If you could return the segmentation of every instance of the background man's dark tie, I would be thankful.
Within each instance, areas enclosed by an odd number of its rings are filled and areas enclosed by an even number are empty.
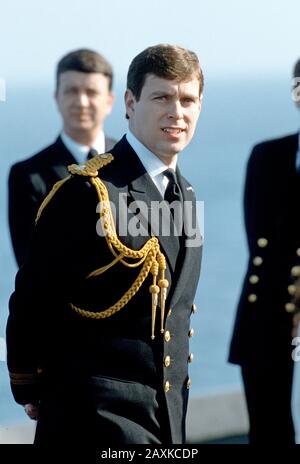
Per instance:
[[[97,150],[93,148],[91,148],[88,153],[87,156],[87,160],[91,159],[92,158],[96,155],[98,154]]]

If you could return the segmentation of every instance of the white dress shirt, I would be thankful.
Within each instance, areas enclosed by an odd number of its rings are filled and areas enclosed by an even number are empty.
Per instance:
[[[86,162],[88,153],[92,147],[95,149],[100,154],[105,152],[105,139],[104,132],[100,131],[97,137],[93,143],[91,148],[90,146],[80,144],[74,140],[64,132],[61,133],[61,138],[64,144],[73,156],[78,164],[83,164]]]
[[[177,157],[172,161],[170,165],[166,165],[163,161],[140,142],[132,133],[133,132],[128,131],[126,135],[126,139],[133,149],[137,155],[157,188],[163,197],[167,186],[169,181],[167,177],[162,172],[169,168],[176,170],[177,161]]]

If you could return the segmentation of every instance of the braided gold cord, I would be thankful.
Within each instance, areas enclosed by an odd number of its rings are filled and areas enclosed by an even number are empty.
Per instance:
[[[109,198],[108,193],[106,187],[99,177],[91,179],[91,182],[96,188],[98,195],[100,201],[107,205],[102,212],[104,218],[104,225],[107,224],[107,232],[105,235],[108,244],[110,243],[120,252],[124,253],[127,257],[135,259],[142,258],[146,255],[153,246],[154,243],[158,243],[157,237],[153,237],[147,241],[145,245],[139,250],[134,250],[129,248],[120,241],[117,235],[115,228],[112,214],[111,209],[109,206]]]
[[[134,282],[127,292],[122,296],[120,300],[110,307],[105,310],[97,312],[90,311],[81,309],[70,302],[70,307],[82,316],[93,319],[103,319],[111,316],[122,309],[132,298],[136,294],[147,277],[155,260],[155,253],[150,252],[147,257],[144,264],[142,269]]]
[[[35,221],[35,225],[37,223],[44,209],[48,204],[52,198],[61,186],[72,177],[70,175],[65,178],[55,183],[48,195],[45,198],[41,204],[38,210]]]
[[[107,270],[113,266],[122,259],[123,254],[121,254],[117,256],[112,262],[107,265],[100,268],[92,272],[86,276],[86,280],[87,279],[91,277],[95,277],[103,273]]]
[[[120,241],[117,235],[107,189],[105,185],[98,176],[99,169],[108,164],[113,160],[112,154],[104,154],[95,156],[82,165],[71,164],[68,168],[71,175],[56,183],[49,194],[45,199],[40,207],[36,219],[37,223],[43,210],[61,186],[74,175],[87,176],[91,184],[95,187],[102,209],[99,214],[101,220],[105,238],[108,246],[114,258],[110,263],[89,273],[86,278],[93,278],[103,273],[118,263],[122,263],[125,267],[134,268],[144,265],[132,285],[118,301],[107,309],[95,312],[82,309],[70,302],[69,305],[75,312],[81,316],[92,319],[103,319],[111,316],[121,310],[132,298],[137,293],[151,271],[153,278],[153,283],[149,289],[152,299],[152,313],[151,338],[154,338],[155,319],[158,294],[161,293],[161,332],[163,332],[164,309],[168,282],[165,278],[166,261],[164,256],[160,251],[159,243],[157,237],[151,237],[140,250],[134,250],[129,248]],[[157,285],[157,278],[159,271],[161,277]],[[128,262],[127,259],[134,260],[139,260],[136,262]]]
[[[112,155],[110,153],[106,154],[97,155],[90,159],[85,162],[86,163],[81,165],[73,164],[67,167],[70,173],[83,176],[87,176],[91,178],[94,178],[98,176],[98,171],[104,166],[110,163],[114,159]]]
[[[41,204],[37,213],[35,221],[35,225],[37,223],[44,209],[53,197],[60,187],[74,175],[88,176],[92,178],[97,177],[99,169],[108,164],[113,160],[113,156],[109,153],[107,154],[97,155],[88,161],[83,165],[71,164],[73,165],[68,166],[68,171],[72,174],[67,176],[63,179],[55,183],[48,195],[45,198]]]
[[[122,263],[125,267],[134,268],[143,264],[141,271],[131,286],[123,296],[114,304],[105,310],[97,311],[91,311],[85,310],[71,303],[70,306],[75,312],[81,316],[92,319],[103,319],[111,316],[121,310],[132,298],[137,293],[151,270],[153,275],[153,285],[149,287],[152,294],[152,313],[151,338],[154,339],[154,331],[157,300],[158,293],[162,291],[163,296],[161,299],[163,306],[161,313],[161,332],[163,333],[164,306],[166,295],[166,289],[167,285],[160,285],[163,280],[165,284],[164,273],[166,266],[165,257],[160,251],[159,243],[157,237],[151,237],[140,250],[134,250],[129,248],[120,241],[117,235],[110,205],[108,192],[106,187],[96,173],[95,158],[93,160],[94,164],[80,170],[78,175],[86,175],[90,176],[90,182],[95,188],[102,208],[99,214],[107,244],[111,252],[115,259],[111,263],[93,271],[88,274],[87,278],[95,277],[103,273],[118,263]],[[162,278],[157,286],[156,280],[159,268],[160,269]],[[139,261],[133,263],[126,261],[128,259]],[[73,171],[75,174],[76,166],[75,166]]]
[[[122,252],[119,256],[115,250],[114,251],[113,245],[110,241],[108,244],[108,245],[113,255],[117,257],[115,258],[119,258],[120,257],[119,261],[127,267],[134,268],[140,266],[144,261],[147,255],[143,256],[138,262],[134,263],[129,263],[123,260],[124,255]]]

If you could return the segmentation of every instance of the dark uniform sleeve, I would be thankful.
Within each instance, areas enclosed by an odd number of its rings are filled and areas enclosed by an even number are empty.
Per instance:
[[[14,165],[10,171],[8,181],[8,205],[9,225],[12,244],[16,260],[19,267],[24,262],[30,239],[33,230],[36,213],[39,206],[40,200],[37,195],[32,184],[29,180],[28,174],[17,165]]]
[[[81,279],[80,263],[87,243],[85,232],[90,233],[86,224],[86,216],[90,214],[90,205],[95,212],[95,203],[91,200],[90,191],[81,180],[71,179],[60,188],[45,208],[35,228],[27,257],[24,264],[17,274],[16,279],[15,290],[10,299],[9,307],[10,311],[7,326],[7,357],[13,395],[16,401],[21,404],[30,403],[37,403],[39,399],[38,382],[38,374],[43,358],[43,346],[47,343],[55,344],[61,313],[68,303],[71,292],[72,286],[76,286],[77,279]]]

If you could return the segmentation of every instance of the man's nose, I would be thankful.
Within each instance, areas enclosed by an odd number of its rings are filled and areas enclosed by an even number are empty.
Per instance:
[[[80,106],[84,107],[88,106],[89,102],[89,100],[87,94],[84,92],[79,92],[77,96],[77,102]]]
[[[170,104],[168,110],[168,117],[170,118],[179,119],[183,118],[183,109],[180,101],[178,100],[170,102]]]

